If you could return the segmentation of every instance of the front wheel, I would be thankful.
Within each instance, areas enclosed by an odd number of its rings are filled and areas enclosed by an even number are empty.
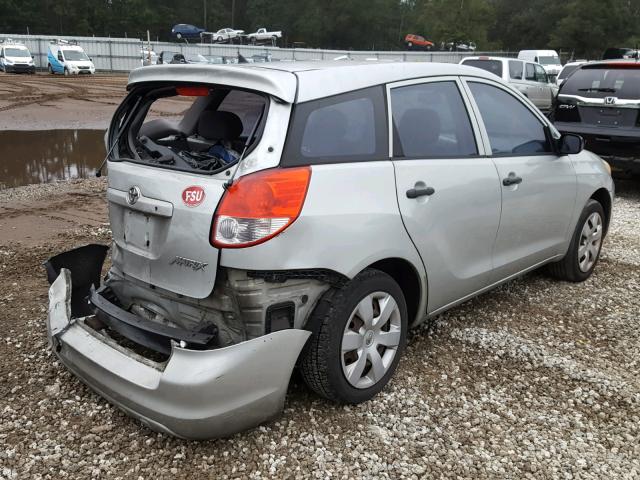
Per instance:
[[[49,74],[53,74],[54,73],[52,68],[51,64],[48,64],[48,68],[47,66],[48,72]]]
[[[605,215],[602,204],[590,198],[581,215],[575,230],[567,253],[561,261],[550,264],[548,268],[551,275],[559,279],[574,282],[582,282],[590,277],[599,259],[602,243],[605,233]]]
[[[399,285],[387,274],[378,270],[367,269],[341,288],[331,290],[325,294],[318,304],[309,321],[313,333],[303,351],[300,366],[302,375],[308,386],[318,394],[330,400],[342,403],[355,404],[369,400],[382,390],[392,377],[405,347],[408,324],[408,315],[405,299]]]

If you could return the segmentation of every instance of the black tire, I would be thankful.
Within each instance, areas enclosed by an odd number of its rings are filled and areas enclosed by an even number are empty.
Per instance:
[[[359,274],[343,287],[329,290],[320,300],[309,320],[308,328],[313,332],[302,352],[299,367],[305,383],[320,396],[339,403],[356,404],[369,400],[382,390],[392,376],[405,348],[408,325],[408,316],[405,298],[398,284],[387,274],[379,270],[367,269]],[[395,355],[386,372],[378,381],[368,388],[356,388],[346,379],[342,365],[342,340],[344,331],[352,313],[361,300],[373,292],[384,292],[390,294],[396,302],[400,313],[400,340]]]
[[[597,200],[590,199],[587,203],[576,225],[568,251],[562,260],[550,264],[546,267],[550,275],[558,279],[571,282],[582,282],[586,280],[590,277],[598,262],[600,254],[602,243],[604,239],[606,228],[606,218],[604,210],[601,204]],[[578,252],[580,245],[582,229],[589,218],[594,213],[598,213],[602,220],[602,234],[595,261],[588,270],[582,271],[579,265]]]
[[[51,64],[48,64],[48,73],[50,74],[54,74]]]

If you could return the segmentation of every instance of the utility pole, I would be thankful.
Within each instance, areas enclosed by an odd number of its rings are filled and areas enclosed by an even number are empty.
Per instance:
[[[207,27],[207,0],[203,0],[203,27],[206,31]]]

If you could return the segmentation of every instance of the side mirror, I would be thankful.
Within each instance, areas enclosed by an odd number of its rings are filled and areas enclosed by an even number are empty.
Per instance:
[[[584,139],[580,135],[572,134],[563,134],[558,141],[558,152],[563,155],[572,154],[577,154],[581,152],[584,148],[585,144]]]
[[[91,57],[89,57],[89,60],[93,62],[93,58]]]

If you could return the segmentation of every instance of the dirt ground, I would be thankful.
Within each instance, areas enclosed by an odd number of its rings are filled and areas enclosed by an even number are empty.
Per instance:
[[[60,129],[106,129],[109,125],[112,116],[117,107],[126,95],[127,75],[62,76],[39,73],[35,75],[20,75],[0,73],[0,130],[37,130]],[[152,117],[170,115],[182,112],[188,104],[189,99],[169,99],[158,103],[152,110]]]
[[[126,93],[127,75],[103,75],[68,77],[38,73],[34,75],[26,75],[0,74],[0,130],[43,130],[59,128],[67,128],[106,129],[113,113]]]
[[[462,305],[412,333],[409,346],[392,383],[372,401],[354,407],[340,407],[314,397],[294,378],[281,419],[224,441],[189,442],[154,433],[95,395],[58,363],[47,347],[44,322],[47,308],[47,288],[42,262],[56,252],[90,242],[109,243],[110,237],[106,216],[104,180],[86,180],[66,183],[25,187],[0,192],[0,313],[3,331],[0,337],[0,478],[329,478],[421,478],[425,476],[468,478],[638,478],[640,472],[640,339],[638,319],[640,308],[640,184],[631,182],[619,184],[612,227],[593,278],[580,285],[555,282],[536,272]]]

